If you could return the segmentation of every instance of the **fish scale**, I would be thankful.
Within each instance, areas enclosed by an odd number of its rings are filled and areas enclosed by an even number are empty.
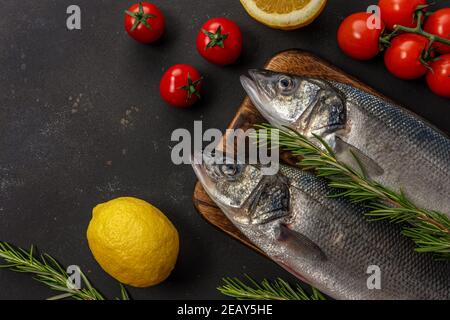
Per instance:
[[[419,253],[414,250],[414,243],[409,239],[401,235],[401,225],[382,221],[371,221],[365,215],[367,209],[344,198],[335,196],[337,191],[328,186],[326,180],[298,169],[282,165],[277,176],[264,177],[259,166],[236,164],[238,170],[221,171],[211,170],[211,164],[193,165],[195,172],[206,191],[238,229],[255,245],[281,266],[301,279],[305,279],[309,283],[329,296],[339,299],[450,299],[450,262],[435,260],[431,254]],[[369,289],[367,285],[368,276],[367,271],[372,264],[380,268],[381,289]],[[282,203],[284,208],[279,207],[281,198],[290,200]],[[238,194],[229,190],[241,190]]]
[[[264,70],[249,70],[250,77],[241,76],[241,82],[253,103],[260,112],[274,127],[288,127],[299,132],[307,137],[320,136],[331,145],[339,160],[357,169],[362,164],[369,178],[396,192],[403,192],[416,206],[441,212],[450,217],[450,139],[415,115],[403,108],[352,86],[337,82],[291,75]],[[313,93],[310,88],[315,88]]]
[[[440,133],[421,120],[397,106],[394,106],[389,103],[385,102],[374,96],[358,90],[353,87],[338,82],[330,81],[331,84],[342,92],[346,98],[354,103],[360,108],[364,109],[371,115],[375,117],[381,122],[385,123],[395,134],[401,137],[408,137],[412,139],[416,139],[418,146],[422,148],[426,147],[432,158],[439,159],[450,159],[450,145],[449,140]]]
[[[416,253],[414,241],[402,235],[402,225],[383,221],[372,221],[365,215],[369,210],[342,197],[330,197],[338,192],[330,188],[325,180],[310,173],[281,165],[279,174],[275,177],[263,177],[258,166],[241,165],[236,176],[225,176],[213,181],[207,174],[210,170],[194,165],[194,169],[205,190],[233,223],[251,242],[282,267],[333,298],[342,299],[409,299],[450,300],[450,261],[435,260],[431,253]],[[241,82],[255,106],[271,124],[278,127],[287,126],[308,136],[318,135],[328,141],[341,160],[353,165],[350,155],[356,154],[371,178],[392,189],[405,192],[417,205],[450,214],[450,139],[404,109],[352,87],[340,83],[282,74],[266,70],[249,70],[250,77],[242,76]],[[368,266],[378,266],[381,289],[371,289],[368,285]],[[241,206],[229,206],[231,195],[227,190],[246,190],[233,195]]]
[[[288,178],[291,186],[291,196],[304,198],[303,206],[292,205],[291,209],[295,210],[295,221],[291,225],[294,230],[305,235],[317,244],[324,252],[328,259],[326,263],[320,263],[296,259],[283,262],[292,265],[295,270],[305,270],[314,276],[313,270],[321,270],[335,280],[335,285],[330,294],[338,298],[355,299],[450,299],[450,264],[445,261],[434,261],[432,255],[415,253],[413,243],[401,235],[401,226],[382,221],[368,221],[368,217],[364,216],[367,210],[342,198],[332,198],[328,196],[337,193],[328,187],[325,181],[312,175],[293,168],[282,166],[280,172]],[[369,290],[365,287],[366,269],[371,264],[379,265],[382,273],[382,290]],[[364,283],[358,282],[353,285],[353,292],[349,294],[347,281],[351,277],[355,277]],[[344,244],[342,249],[336,246],[334,237],[337,232],[341,232],[341,240]],[[323,279],[310,277],[309,281],[318,286],[323,286]],[[344,271],[333,276],[335,267]],[[330,287],[321,288],[329,292]]]
[[[352,135],[351,144],[368,154],[368,156],[378,160],[381,167],[387,172],[381,177],[373,177],[379,182],[398,191],[402,189],[417,205],[443,212],[450,216],[450,141],[441,133],[431,127],[423,121],[401,108],[381,100],[374,96],[356,89],[350,86],[337,82],[330,81],[330,84],[344,94],[346,100],[353,104],[355,109],[365,112],[368,118],[363,120],[363,126],[358,130],[350,131],[349,135]],[[390,141],[399,147],[393,152],[381,152],[380,148],[373,150],[365,148],[366,143],[370,138],[373,145],[381,144],[385,141]],[[352,110],[350,109],[348,118],[352,118]],[[358,140],[358,136],[363,136],[368,138]],[[364,136],[360,130],[365,130]],[[392,175],[394,171],[397,175]]]

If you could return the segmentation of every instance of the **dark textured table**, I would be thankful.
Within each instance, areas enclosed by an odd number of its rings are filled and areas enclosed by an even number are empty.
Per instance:
[[[131,1],[45,0],[39,1],[23,0],[18,7],[16,0],[1,0],[0,45],[0,240],[26,247],[34,244],[58,258],[64,265],[77,264],[86,272],[94,284],[110,298],[118,294],[118,283],[104,273],[94,260],[87,245],[85,233],[94,205],[119,196],[130,195],[147,200],[165,212],[177,227],[181,237],[181,251],[176,269],[167,281],[152,289],[129,289],[134,299],[221,298],[216,289],[224,276],[238,276],[247,273],[257,278],[280,276],[291,281],[296,280],[279,267],[216,230],[201,219],[193,207],[191,199],[195,178],[190,166],[174,166],[170,160],[171,132],[177,128],[193,129],[193,120],[202,120],[204,128],[226,128],[244,96],[238,78],[250,68],[261,67],[268,58],[279,51],[290,48],[309,50],[331,62],[422,116],[444,131],[450,131],[450,102],[432,95],[421,80],[408,82],[395,79],[385,71],[381,58],[370,62],[357,62],[346,57],[337,48],[335,34],[340,21],[351,12],[363,10],[374,1],[348,0],[332,0],[322,15],[310,27],[290,32],[273,30],[257,23],[247,15],[237,0],[200,0],[154,1],[165,13],[168,24],[165,37],[154,46],[141,45],[130,39],[123,30],[123,10],[130,6]],[[243,56],[236,65],[222,69],[208,63],[196,53],[195,38],[201,23],[214,16],[226,16],[236,21],[242,27],[245,43]],[[201,102],[190,110],[179,110],[167,107],[159,98],[159,80],[164,70],[176,63],[187,63],[198,67],[205,77],[205,94]],[[0,270],[0,299],[42,299],[54,294],[27,275]],[[75,3],[82,9],[82,31],[66,30],[66,7]],[[441,1],[443,5],[449,6],[450,1]]]

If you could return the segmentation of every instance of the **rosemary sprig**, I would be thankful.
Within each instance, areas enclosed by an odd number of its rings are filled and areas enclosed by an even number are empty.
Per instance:
[[[68,282],[69,275],[57,261],[53,257],[45,253],[35,257],[33,246],[27,251],[21,248],[16,248],[5,242],[0,242],[0,256],[5,262],[5,264],[0,264],[0,268],[6,268],[16,272],[33,274],[36,280],[48,286],[53,290],[62,293],[47,299],[50,300],[57,300],[71,298],[78,300],[105,300],[104,296],[92,286],[90,282],[83,272],[79,270],[82,281],[84,285],[83,288],[77,288]],[[122,300],[129,300],[129,297],[124,287],[121,284],[121,290]]]
[[[316,171],[317,175],[328,179],[330,187],[342,190],[337,196],[344,196],[357,203],[363,203],[371,209],[367,215],[374,220],[388,220],[395,223],[404,222],[401,233],[415,242],[416,251],[434,253],[440,258],[450,259],[450,219],[443,213],[420,208],[407,198],[405,194],[396,192],[368,178],[365,174],[364,167],[357,170],[338,160],[330,146],[320,136],[315,136],[319,143],[315,143],[303,135],[288,128],[278,129],[268,124],[258,125],[257,136],[264,136],[265,142],[290,152],[301,159],[298,165],[306,169],[312,169]],[[279,141],[271,141],[271,133],[274,129],[278,133]],[[361,165],[358,159],[354,155],[355,161]]]
[[[121,282],[120,286],[121,292],[121,299],[117,298],[117,300],[131,300],[129,295],[126,289]]]
[[[298,285],[293,287],[285,281],[279,278],[272,282],[272,283],[265,279],[259,284],[254,279],[247,275],[244,275],[249,283],[249,285],[236,278],[223,278],[224,285],[217,288],[222,294],[241,300],[326,300],[324,296],[316,289],[312,287],[312,294],[306,293],[303,288]]]

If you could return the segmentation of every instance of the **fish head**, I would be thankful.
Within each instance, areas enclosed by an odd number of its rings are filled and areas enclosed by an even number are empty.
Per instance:
[[[337,91],[327,83],[320,80],[263,70],[249,70],[249,76],[241,76],[241,83],[253,103],[263,116],[273,125],[279,128],[284,127],[289,127],[302,133],[309,136],[313,134],[322,135],[342,129],[345,125],[346,119],[346,112],[345,101]]]
[[[261,225],[284,217],[289,214],[289,190],[286,179],[280,175],[271,176],[263,175],[260,165],[252,165],[239,163],[229,156],[225,156],[221,159],[213,155],[197,154],[193,158],[198,160],[201,156],[203,161],[192,161],[193,168],[199,180],[207,193],[233,223],[241,225]]]

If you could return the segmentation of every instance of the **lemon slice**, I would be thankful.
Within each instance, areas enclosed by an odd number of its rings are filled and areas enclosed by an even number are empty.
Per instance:
[[[314,21],[324,9],[327,2],[327,0],[240,0],[248,14],[256,20],[270,27],[285,30],[290,30],[299,28],[307,25]]]

